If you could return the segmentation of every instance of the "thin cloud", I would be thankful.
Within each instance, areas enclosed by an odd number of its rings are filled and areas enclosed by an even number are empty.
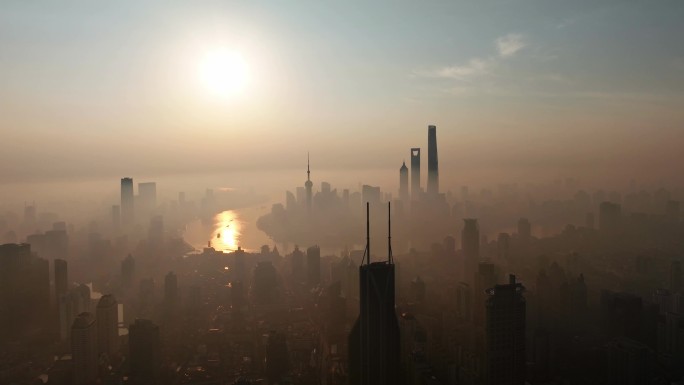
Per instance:
[[[509,57],[515,55],[519,51],[527,46],[527,43],[522,35],[518,34],[510,33],[510,34],[500,37],[496,40],[496,44],[499,56],[504,57]]]
[[[487,73],[491,64],[489,60],[478,58],[472,58],[467,64],[443,67],[437,69],[425,71],[419,71],[418,74],[423,76],[430,77],[457,79],[461,80],[470,77]]]
[[[498,38],[494,41],[498,55],[495,54],[488,57],[475,57],[470,59],[464,64],[460,64],[425,70],[414,71],[413,74],[420,77],[436,78],[460,80],[463,81],[475,77],[492,74],[495,68],[504,60],[514,55],[519,51],[527,46],[525,38],[520,34],[511,33]]]

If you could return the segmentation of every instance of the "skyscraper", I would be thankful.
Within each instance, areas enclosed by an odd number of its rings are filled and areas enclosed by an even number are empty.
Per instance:
[[[147,383],[154,383],[157,376],[160,363],[160,343],[159,328],[152,321],[144,319],[136,319],[134,323],[129,326],[129,338],[130,376],[137,380],[143,380]]]
[[[96,311],[98,342],[98,350],[100,354],[105,354],[110,358],[118,353],[119,346],[118,323],[118,303],[112,295],[103,295],[100,299],[97,305]]]
[[[67,261],[60,259],[55,259],[54,262],[55,287],[56,303],[59,304],[60,298],[67,293],[68,289],[68,282]]]
[[[167,304],[174,304],[177,300],[178,294],[178,290],[177,275],[173,272],[169,272],[165,278],[165,290],[164,299]]]
[[[518,233],[518,238],[522,244],[528,244],[531,238],[531,224],[527,218],[520,218],[517,225]]]
[[[360,285],[360,314],[349,336],[349,383],[361,385],[379,385],[396,384],[400,382],[400,334],[398,321],[395,311],[395,266],[393,262],[390,244],[388,261],[370,262],[370,251],[369,232],[367,226],[367,244],[364,259],[365,263],[359,267]]]
[[[419,199],[421,190],[420,183],[420,148],[411,148],[410,157],[411,155],[411,199],[415,200]]]
[[[134,194],[133,179],[126,177],[121,179],[121,218],[122,224],[126,225],[130,225],[134,220]]]
[[[309,156],[307,153],[307,181],[305,182],[306,194],[306,203],[307,211],[311,212],[312,202],[312,189],[313,183],[310,179],[310,171]]]
[[[486,313],[486,341],[485,384],[490,385],[504,384],[509,385],[523,385],[525,381],[525,367],[526,363],[525,350],[525,314],[526,304],[523,295],[524,288],[521,283],[516,283],[515,275],[509,275],[509,284],[497,285],[487,290],[488,295]]]
[[[477,219],[466,218],[468,219],[464,219],[464,226],[461,237],[463,258],[464,262],[464,272],[466,281],[472,283],[477,266],[480,257],[479,253],[480,235]]]
[[[321,276],[320,270],[321,260],[320,254],[320,250],[319,246],[312,246],[307,249],[307,263],[308,279],[307,279],[309,287],[314,287],[319,285]]]
[[[112,226],[115,231],[117,231],[120,229],[121,221],[121,210],[119,205],[112,205],[112,211],[111,209],[112,217]]]
[[[149,215],[156,207],[157,199],[156,182],[145,182],[143,183],[138,183],[138,209],[144,213]]]
[[[438,161],[436,131],[436,126],[432,125],[428,125],[428,170],[427,193],[431,195],[435,195],[439,193]]]
[[[74,385],[87,384],[93,382],[97,379],[98,371],[98,352],[97,343],[98,335],[96,321],[92,313],[87,312],[83,312],[76,317],[71,328],[71,348],[73,368]]]
[[[407,202],[409,199],[409,175],[408,168],[404,161],[399,171],[400,176],[399,199],[402,201]]]

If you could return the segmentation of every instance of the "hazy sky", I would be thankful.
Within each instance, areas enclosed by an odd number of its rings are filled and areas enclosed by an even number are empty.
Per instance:
[[[0,123],[3,144],[0,159],[2,180],[204,172],[302,167],[308,149],[318,168],[398,168],[412,146],[426,147],[426,125],[437,124],[441,167],[445,174],[463,175],[480,171],[516,175],[595,177],[601,173],[640,178],[680,178],[684,140],[684,1],[272,1],[86,1],[30,2],[19,0],[0,4]],[[202,86],[197,70],[208,51],[224,48],[239,52],[248,64],[249,78],[245,91],[228,99],[215,96]]]

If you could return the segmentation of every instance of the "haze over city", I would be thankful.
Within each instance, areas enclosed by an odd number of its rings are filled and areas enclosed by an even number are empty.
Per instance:
[[[304,384],[308,385],[671,384],[684,384],[684,225],[682,216],[684,147],[684,3],[677,1],[378,1],[374,2],[146,1],[32,3],[12,0],[0,4],[0,317],[0,384]]]

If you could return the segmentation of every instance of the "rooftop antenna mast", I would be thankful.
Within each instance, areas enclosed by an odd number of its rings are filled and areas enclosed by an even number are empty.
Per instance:
[[[393,265],[393,257],[391,243],[391,202],[388,201],[388,262]]]

